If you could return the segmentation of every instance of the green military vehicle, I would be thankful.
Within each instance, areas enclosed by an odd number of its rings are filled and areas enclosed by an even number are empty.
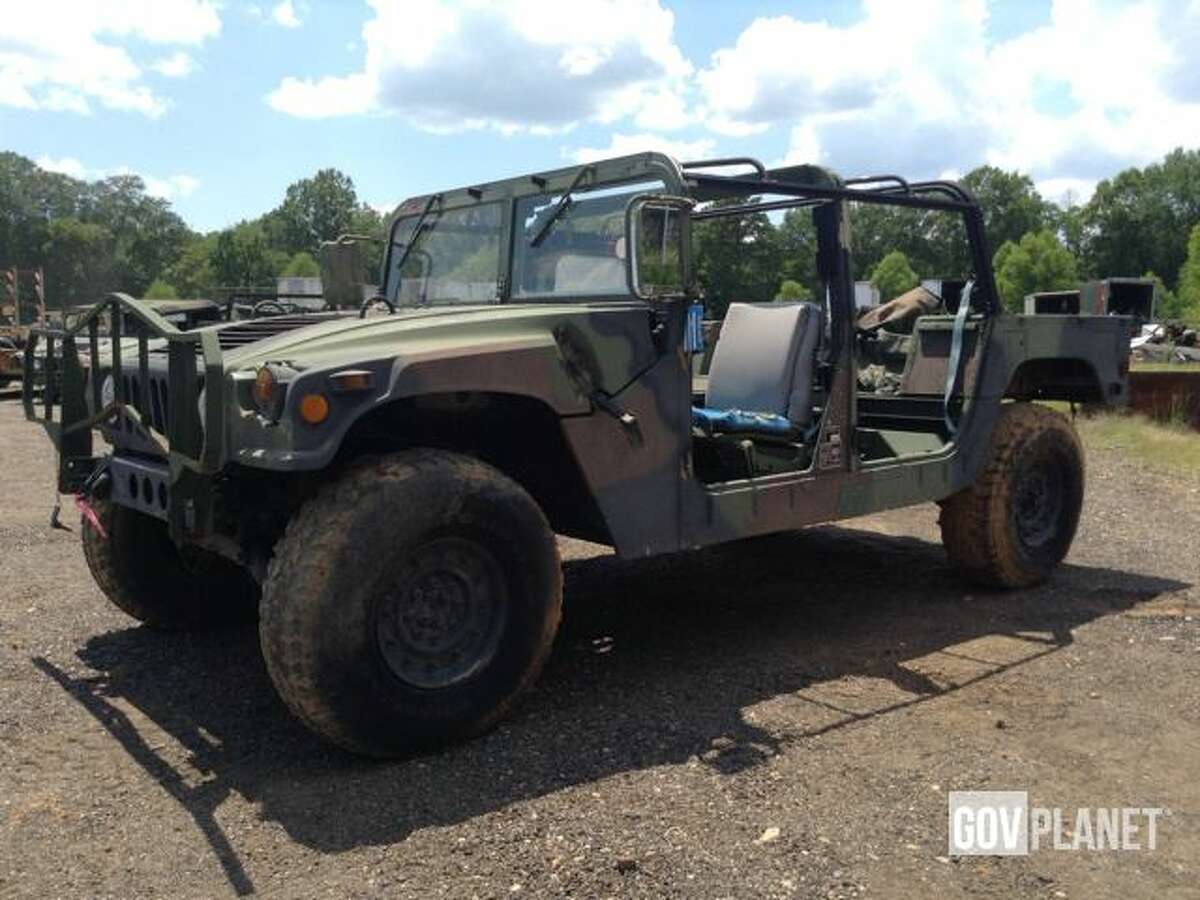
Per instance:
[[[111,378],[89,379],[79,352],[97,341],[95,317],[42,337],[64,385],[58,406],[25,380],[26,414],[44,421],[59,450],[59,491],[79,495],[85,557],[101,589],[121,609],[155,628],[191,627],[257,615],[267,669],[288,707],[315,731],[351,751],[383,756],[480,732],[495,723],[539,673],[560,622],[562,583],[555,533],[611,545],[624,558],[680,551],[923,502],[938,502],[948,557],[973,581],[1000,587],[1028,586],[1047,578],[1068,551],[1079,519],[1084,481],[1083,453],[1070,421],[1034,399],[1120,404],[1127,396],[1128,323],[1107,316],[1002,314],[978,205],[950,181],[908,182],[894,176],[847,180],[810,165],[768,169],[752,159],[678,161],[647,153],[461,188],[404,202],[391,220],[376,297],[356,308],[178,331],[143,304],[117,294],[99,303],[137,337],[136,354],[115,334]],[[887,391],[868,391],[856,377],[863,348],[906,307],[904,298],[860,328],[856,318],[849,208],[877,204],[938,212],[961,223],[970,260],[941,296],[922,296]],[[711,353],[704,352],[690,237],[693,223],[784,209],[812,216],[818,303],[732,303]],[[327,295],[361,299],[357,243],[327,246]],[[98,455],[91,444],[97,427],[112,448]]]

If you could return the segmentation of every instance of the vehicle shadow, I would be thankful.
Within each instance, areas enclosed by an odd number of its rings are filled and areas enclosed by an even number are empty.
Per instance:
[[[946,695],[1068,646],[1075,627],[1185,586],[1177,581],[1106,569],[1065,565],[1049,584],[1026,592],[992,593],[967,589],[948,567],[941,546],[921,540],[829,526],[636,563],[605,556],[566,564],[566,615],[556,648],[538,685],[496,732],[433,754],[387,763],[359,760],[322,743],[292,718],[275,695],[262,662],[254,629],[201,635],[166,635],[138,627],[93,637],[77,655],[96,675],[76,678],[43,658],[33,661],[99,720],[153,779],[192,814],[236,891],[247,894],[254,888],[212,813],[232,791],[256,803],[295,840],[325,852],[402,841],[415,829],[458,822],[531,798],[628,771],[695,759],[721,773],[732,773],[757,765],[790,744]],[[170,765],[119,707],[127,703],[143,713],[187,748],[191,772]],[[767,727],[747,719],[746,708],[783,697],[788,713]],[[845,678],[871,679],[879,688],[846,696],[831,688]],[[967,645],[989,638],[989,654]]]

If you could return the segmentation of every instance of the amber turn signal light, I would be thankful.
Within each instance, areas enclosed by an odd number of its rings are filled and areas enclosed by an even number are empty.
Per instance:
[[[371,371],[354,369],[336,372],[329,376],[330,385],[335,393],[344,393],[363,392],[371,390],[373,385],[373,376]]]
[[[329,415],[329,402],[323,394],[317,393],[307,393],[300,399],[298,409],[299,416],[305,422],[311,425],[321,424]]]

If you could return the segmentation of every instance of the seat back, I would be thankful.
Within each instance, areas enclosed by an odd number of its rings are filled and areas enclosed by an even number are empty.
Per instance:
[[[620,293],[627,290],[627,275],[624,262],[614,256],[589,256],[573,254],[564,256],[556,263],[554,292],[558,294],[586,294],[590,293],[603,294]]]
[[[823,309],[812,303],[773,303],[761,304],[735,303],[730,305],[713,353],[705,405],[714,409],[732,409],[785,416],[797,425],[808,425],[812,414],[813,371],[817,346],[823,330]]]

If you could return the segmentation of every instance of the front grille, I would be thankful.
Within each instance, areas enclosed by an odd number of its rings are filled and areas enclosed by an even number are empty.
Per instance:
[[[138,374],[125,374],[123,378],[123,387],[128,403],[137,410],[143,421],[161,434],[167,435],[169,410],[168,403],[168,383],[166,375],[157,376],[152,373],[149,379],[149,409],[143,409],[140,378]]]

